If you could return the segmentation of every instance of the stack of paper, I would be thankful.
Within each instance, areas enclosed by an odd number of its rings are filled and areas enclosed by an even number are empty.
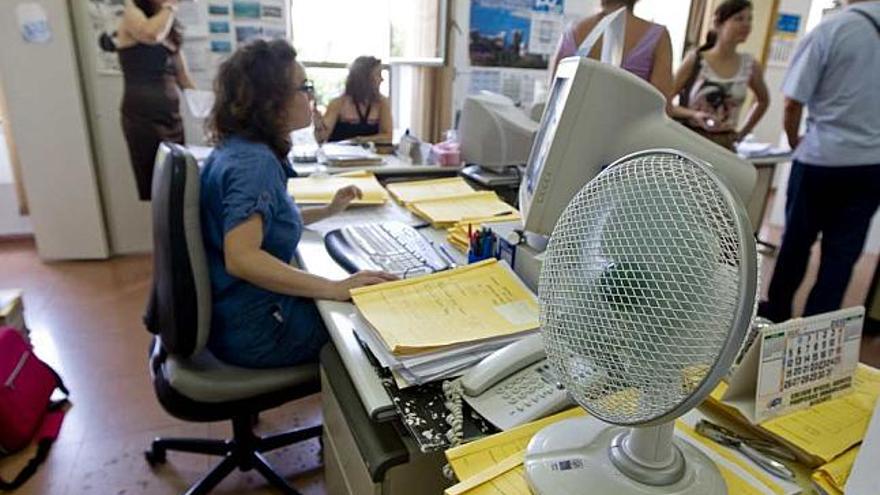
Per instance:
[[[505,263],[493,260],[485,261],[417,278],[403,280],[352,290],[352,299],[365,323],[361,338],[381,363],[396,373],[399,381],[406,385],[418,384],[457,375],[492,351],[536,330],[539,326],[537,298],[522,283]]]
[[[375,153],[359,145],[349,145],[328,143],[321,146],[320,150],[320,154],[327,165],[336,167],[377,165],[383,162],[382,157]]]
[[[462,177],[453,177],[455,178],[402,182],[389,184],[387,188],[392,197],[400,204],[407,205],[419,201],[443,199],[466,195],[476,192]]]
[[[526,449],[532,437],[543,428],[559,421],[584,416],[584,411],[578,407],[537,421],[448,450],[445,455],[460,482],[444,491],[446,495],[530,495],[523,464]],[[695,432],[690,424],[694,417],[690,421],[680,420],[676,422],[676,435],[703,452],[714,461],[726,483],[728,493],[740,495],[774,494],[789,495],[801,492],[796,485],[779,481],[731,450],[702,437]]]
[[[361,199],[354,200],[351,204],[384,204],[388,198],[387,192],[372,174],[362,173],[353,174],[344,174],[329,176],[313,176],[302,178],[293,178],[288,181],[288,192],[298,204],[327,204],[331,202],[335,194],[339,189],[351,185],[357,186],[361,191],[363,195]]]
[[[770,419],[758,425],[751,425],[739,410],[720,400],[726,389],[726,384],[722,382],[712,393],[705,403],[746,428],[751,428],[754,432],[778,441],[793,451],[798,457],[800,461],[811,467],[817,467],[831,461],[862,441],[864,437],[872,414],[880,392],[880,371],[860,363],[853,377],[853,391],[848,395],[817,404],[806,409]]]
[[[410,208],[418,216],[430,222],[436,228],[448,228],[459,222],[476,219],[495,217],[512,217],[519,218],[519,211],[500,199],[493,191],[480,191],[464,195],[448,198],[419,201],[411,204]]]
[[[811,478],[814,485],[827,495],[843,495],[845,486],[856,458],[859,451],[859,447],[854,447],[842,455],[830,462],[823,465],[811,474]]]

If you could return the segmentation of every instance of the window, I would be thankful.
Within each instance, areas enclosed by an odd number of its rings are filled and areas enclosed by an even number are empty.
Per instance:
[[[404,129],[416,126],[418,112],[429,112],[431,107],[416,106],[413,102],[414,95],[419,94],[421,68],[443,66],[445,59],[445,43],[447,0],[290,0],[292,42],[298,53],[298,59],[307,67],[308,77],[315,82],[318,104],[322,106],[343,92],[348,65],[358,56],[371,55],[381,59],[384,65],[382,93],[390,97],[395,128]]]
[[[293,42],[302,60],[309,62],[347,64],[359,55],[369,54],[389,63],[440,65],[444,62],[446,0],[291,0],[291,21]]]

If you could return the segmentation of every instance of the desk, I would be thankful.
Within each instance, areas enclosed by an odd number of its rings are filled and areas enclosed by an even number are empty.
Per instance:
[[[462,167],[454,167],[434,165],[414,165],[403,160],[395,155],[383,155],[384,160],[382,164],[377,165],[350,167],[332,167],[317,163],[292,163],[295,171],[302,176],[307,176],[317,171],[329,173],[335,173],[357,171],[368,171],[381,178],[422,176],[433,177],[456,176]],[[208,146],[188,145],[187,148],[200,164],[209,156],[213,148]]]
[[[321,300],[317,305],[333,344],[322,351],[322,410],[324,418],[325,477],[329,494],[410,494],[414,485],[419,487],[418,493],[439,493],[451,483],[441,476],[445,459],[442,452],[422,454],[413,440],[404,433],[392,402],[368,358],[352,332],[360,322],[354,319],[355,309],[354,304]],[[309,226],[303,233],[295,262],[305,270],[332,279],[342,279],[348,274],[332,260],[324,247],[322,234],[340,225],[380,221],[397,220],[413,224],[422,222],[399,205],[390,202],[380,207],[354,207],[333,218]],[[422,232],[427,238],[438,243],[445,243],[445,231],[427,227]],[[458,251],[450,250],[460,264],[465,261]]]
[[[758,243],[775,251],[776,246],[760,240],[759,235],[766,212],[768,197],[772,186],[777,164],[787,162],[791,160],[791,154],[773,156],[746,158],[756,168],[757,176],[756,183],[751,197],[747,204],[747,209],[749,218],[752,223],[753,229]]]
[[[378,178],[423,176],[440,177],[457,175],[461,168],[456,167],[433,165],[414,165],[403,160],[395,155],[382,155],[384,160],[382,164],[376,165],[349,167],[336,167],[328,166],[318,163],[293,163],[294,170],[301,176],[306,176],[318,171],[334,173],[357,171],[365,171],[374,173]]]
[[[439,493],[453,482],[443,478],[441,470],[446,461],[442,452],[422,453],[412,438],[407,435],[399,422],[392,402],[368,358],[352,332],[359,323],[353,317],[355,310],[353,304],[318,300],[317,306],[326,324],[333,346],[327,346],[321,354],[322,409],[324,420],[325,476],[327,492],[332,495],[343,494],[366,494],[387,495],[421,493],[430,494]],[[390,202],[383,206],[352,208],[338,216],[309,226],[303,234],[295,261],[305,270],[333,279],[342,279],[348,274],[330,258],[324,247],[322,234],[340,225],[369,221],[399,220],[414,224],[420,221],[397,204]],[[445,232],[428,227],[421,232],[433,242],[445,242]],[[798,481],[805,489],[804,493],[811,493],[807,473],[801,468]]]

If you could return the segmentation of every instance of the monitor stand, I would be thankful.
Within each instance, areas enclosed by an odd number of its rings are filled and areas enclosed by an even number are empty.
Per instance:
[[[502,187],[518,187],[523,174],[522,170],[517,166],[510,166],[503,169],[491,169],[476,165],[468,165],[462,169],[460,173],[467,178],[482,186],[489,188]]]

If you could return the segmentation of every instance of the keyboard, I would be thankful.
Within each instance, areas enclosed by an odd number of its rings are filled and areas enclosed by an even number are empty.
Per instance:
[[[432,273],[450,268],[453,263],[446,255],[437,249],[415,229],[401,222],[384,222],[344,227],[327,233],[324,239],[326,248],[332,258],[351,274],[361,270],[375,270],[384,271],[405,278]]]

